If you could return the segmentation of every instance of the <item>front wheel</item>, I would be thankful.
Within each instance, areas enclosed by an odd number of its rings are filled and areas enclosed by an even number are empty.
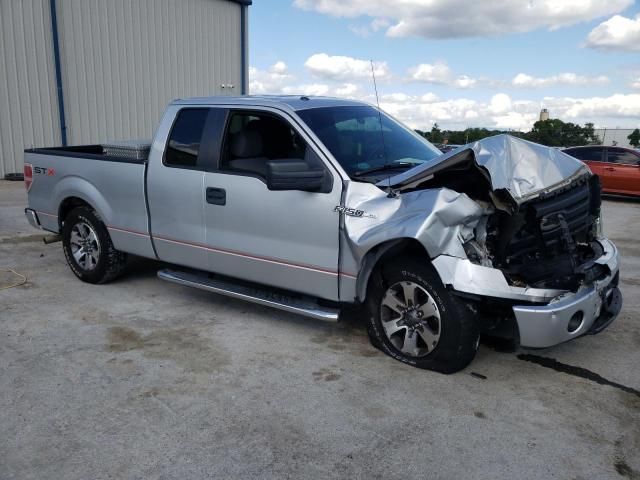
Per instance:
[[[367,299],[368,331],[372,344],[395,359],[420,368],[446,373],[453,373],[466,367],[473,359],[478,348],[480,331],[478,322],[469,304],[447,291],[433,268],[409,259],[397,259],[375,272],[371,279]]]
[[[115,249],[106,227],[96,212],[87,207],[77,207],[71,211],[65,219],[62,231],[63,243],[63,249],[68,265],[76,276],[83,281],[96,284],[109,282],[122,273],[126,263],[126,254]]]

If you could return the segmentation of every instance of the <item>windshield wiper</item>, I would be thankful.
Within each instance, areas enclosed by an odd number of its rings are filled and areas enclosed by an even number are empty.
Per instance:
[[[419,163],[407,162],[394,162],[396,163],[391,163],[354,172],[353,175],[357,177],[373,173],[396,169],[401,168],[411,168],[419,165]]]

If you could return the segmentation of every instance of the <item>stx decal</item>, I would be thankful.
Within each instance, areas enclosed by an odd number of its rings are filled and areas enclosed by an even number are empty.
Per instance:
[[[34,174],[51,176],[55,176],[55,169],[42,167],[33,166],[33,172]]]

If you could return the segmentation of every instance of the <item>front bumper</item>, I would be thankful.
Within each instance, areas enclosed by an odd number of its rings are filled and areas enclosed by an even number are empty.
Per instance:
[[[622,296],[618,287],[619,269],[619,254],[614,244],[607,239],[599,240],[605,252],[596,262],[607,267],[609,273],[602,279],[581,287],[577,292],[569,292],[554,299],[546,305],[513,306],[513,310],[519,330],[521,346],[535,348],[549,347],[591,333],[599,333],[614,321],[622,307]]]
[[[499,270],[473,264],[467,260],[443,256],[434,259],[433,264],[444,283],[459,292],[512,301],[512,308],[519,331],[520,345],[524,347],[539,348],[549,347],[591,333],[598,333],[603,330],[616,318],[622,307],[622,296],[617,286],[619,274],[619,254],[614,244],[606,238],[598,239],[605,253],[595,262],[607,267],[608,272],[605,277],[581,288],[574,292],[545,289],[522,288],[510,286]],[[528,304],[517,304],[524,301]]]
[[[520,345],[524,347],[537,348],[549,347],[590,333],[595,334],[605,329],[616,318],[622,307],[622,296],[617,284],[617,275],[615,279],[608,278],[589,287],[544,306],[514,306],[513,310],[517,321],[520,337]]]

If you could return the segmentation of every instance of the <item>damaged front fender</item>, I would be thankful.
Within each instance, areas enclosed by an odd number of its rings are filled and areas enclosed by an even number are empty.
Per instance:
[[[342,222],[343,238],[343,248],[341,264],[359,272],[357,297],[363,299],[370,268],[363,268],[365,256],[378,246],[395,240],[410,239],[416,240],[423,246],[430,258],[446,255],[461,258],[466,258],[464,243],[474,238],[474,230],[481,220],[493,211],[490,205],[475,201],[465,194],[445,188],[413,191],[392,197],[372,184],[353,182],[349,186],[345,204],[351,209],[362,213],[357,216],[344,214]]]
[[[474,229],[482,217],[490,213],[490,209],[471,199],[466,195],[446,188],[416,191],[391,198],[377,188],[372,192],[370,184],[354,184],[350,190],[352,194],[347,201],[348,206],[365,212],[363,217],[345,216],[344,222],[350,249],[356,258],[362,258],[372,247],[389,240],[397,238],[412,238],[421,243],[431,258],[444,254],[456,257],[467,258],[462,245],[474,236]],[[369,190],[366,194],[353,192],[362,188]]]

